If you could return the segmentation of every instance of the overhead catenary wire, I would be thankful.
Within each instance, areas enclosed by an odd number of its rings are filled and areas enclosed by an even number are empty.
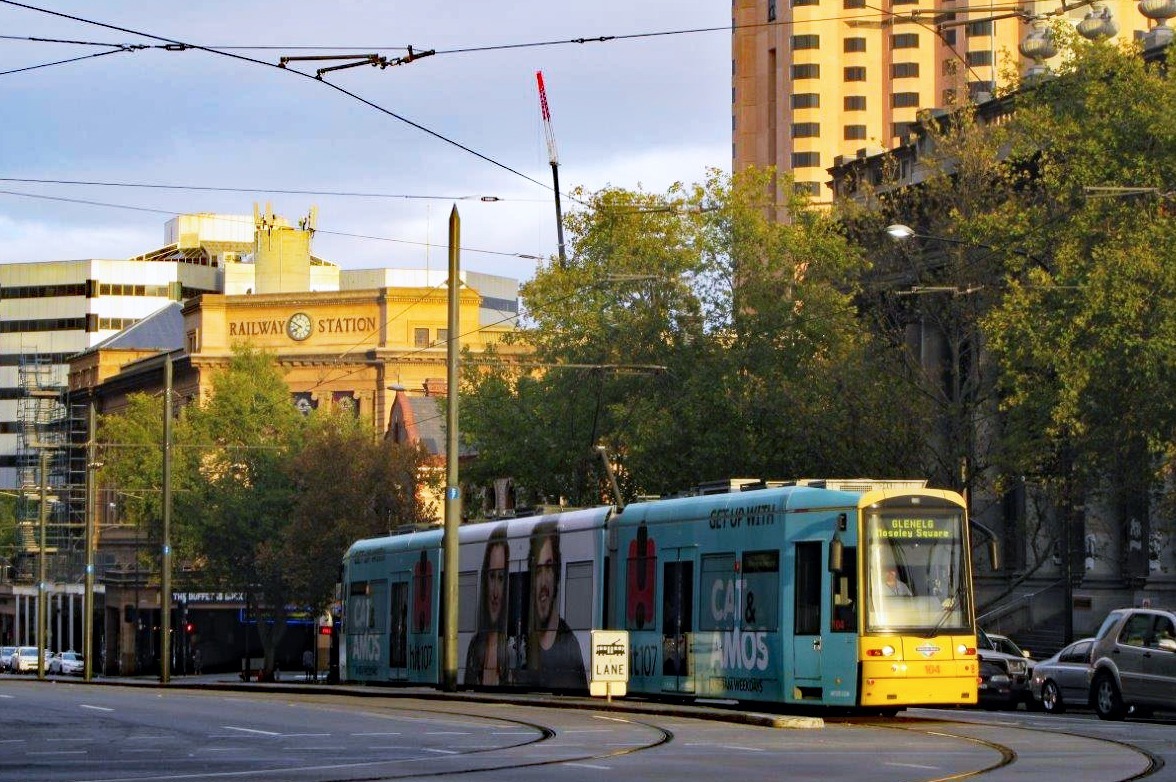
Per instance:
[[[174,210],[167,210],[151,207],[146,207],[56,196],[0,189],[0,195],[5,195],[116,209],[172,216],[178,213]],[[342,237],[404,244],[417,246],[432,247],[445,246],[433,243],[328,230],[319,228],[316,233]],[[518,258],[529,260],[542,260],[536,255],[518,252],[498,251],[463,246],[461,251]]]
[[[357,198],[414,200],[477,200],[485,203],[500,202],[546,202],[546,199],[530,199],[508,198],[490,195],[438,195],[390,193],[279,188],[260,186],[255,187],[198,185],[130,182],[17,177],[0,177],[0,182],[27,184],[39,184],[170,190],[291,195],[306,195]]]
[[[188,43],[174,39],[36,6],[11,0],[0,0],[1,4],[58,17],[81,23],[164,42],[182,50],[191,49],[256,65],[268,67],[278,71],[295,74],[328,87],[361,103],[376,111],[392,118],[505,171],[548,190],[550,186],[545,183],[447,136],[327,80],[319,78],[315,75],[267,61],[201,45]]]

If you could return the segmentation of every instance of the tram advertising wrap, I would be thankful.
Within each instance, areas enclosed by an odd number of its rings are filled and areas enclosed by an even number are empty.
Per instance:
[[[952,705],[976,703],[977,664],[967,520],[962,499],[956,493],[923,488],[922,481],[803,481],[775,487],[633,503],[620,512],[608,507],[467,525],[460,529],[458,588],[458,683],[469,688],[508,688],[586,692],[590,632],[599,629],[627,630],[630,638],[629,693],[866,708],[887,713],[911,705]],[[344,631],[341,643],[341,676],[356,682],[437,684],[440,680],[441,531],[432,530],[357,542],[344,558]]]

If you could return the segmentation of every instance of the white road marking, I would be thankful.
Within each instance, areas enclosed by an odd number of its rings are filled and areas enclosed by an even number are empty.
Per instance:
[[[441,754],[458,754],[458,752],[453,750],[436,749],[428,748],[423,748],[422,747],[423,751],[436,753]]]
[[[766,750],[760,748],[745,747],[734,745],[721,745],[721,748],[731,750],[746,752],[762,752]]]
[[[884,765],[929,770],[936,770],[939,768],[935,766],[905,763],[889,762],[884,762]]]
[[[354,737],[386,736],[395,736],[402,735],[398,732],[366,732],[362,733],[351,733],[350,735]]]
[[[225,729],[260,735],[277,736],[283,735],[281,733],[277,732],[231,726],[221,726]]]
[[[100,711],[107,712],[111,712],[115,710],[112,708],[97,706],[93,705],[81,704],[80,708]]]
[[[569,762],[562,765],[571,766],[601,770],[611,770],[611,766],[583,763]]]

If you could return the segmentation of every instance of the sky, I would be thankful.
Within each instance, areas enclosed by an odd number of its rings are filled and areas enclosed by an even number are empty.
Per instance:
[[[163,3],[156,0],[29,0],[0,6],[0,262],[130,257],[163,246],[165,222],[176,214],[198,212],[251,215],[256,203],[296,222],[318,207],[313,253],[346,268],[446,268],[449,212],[456,206],[461,218],[461,268],[527,280],[558,248],[551,169],[534,73],[543,71],[551,113],[565,214],[577,207],[566,195],[574,188],[618,187],[662,194],[675,182],[700,183],[710,168],[731,170],[730,2],[656,0],[403,2],[367,0]],[[408,48],[437,53],[398,65],[343,68],[314,79],[315,70],[344,61],[294,61],[276,68],[281,57],[374,54],[393,62],[407,58]],[[217,50],[168,50],[169,40]],[[109,184],[57,184],[12,180],[50,180]]]

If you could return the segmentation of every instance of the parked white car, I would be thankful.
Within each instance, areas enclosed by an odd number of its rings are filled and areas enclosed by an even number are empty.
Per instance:
[[[52,674],[69,675],[82,675],[84,672],[84,659],[81,654],[71,651],[59,652],[51,658],[48,664],[48,673]]]
[[[10,665],[12,672],[19,673],[36,672],[38,669],[37,654],[37,647],[29,646],[18,647],[13,654]],[[45,652],[45,662],[47,666],[51,655],[48,649]]]

